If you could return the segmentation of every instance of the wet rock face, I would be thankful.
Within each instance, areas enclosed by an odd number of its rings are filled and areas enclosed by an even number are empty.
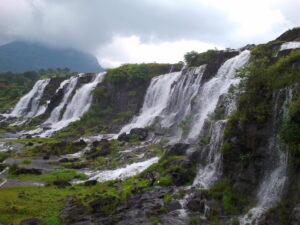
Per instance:
[[[67,200],[60,216],[64,223],[71,224],[125,224],[151,224],[149,218],[152,216],[158,215],[160,211],[164,206],[164,196],[167,194],[171,194],[174,192],[174,188],[170,187],[155,186],[152,190],[139,194],[133,194],[130,198],[125,201],[122,201],[112,196],[100,196],[90,203],[89,205],[92,211],[91,213],[89,209],[73,198]],[[176,201],[172,201],[169,205],[168,210],[173,211],[179,209],[181,205]],[[105,211],[111,207],[111,210],[109,214]]]
[[[291,223],[289,224],[294,225],[299,225],[300,221],[300,203],[296,205],[293,210],[291,216]]]
[[[176,144],[168,147],[168,149],[166,153],[166,156],[183,155],[185,155],[188,148],[189,148],[189,144],[179,143]]]
[[[64,208],[61,213],[60,217],[64,222],[69,224],[75,222],[82,220],[83,216],[87,214],[88,210],[88,208],[87,207],[83,205],[74,198],[72,197],[71,197],[66,200],[66,202]]]

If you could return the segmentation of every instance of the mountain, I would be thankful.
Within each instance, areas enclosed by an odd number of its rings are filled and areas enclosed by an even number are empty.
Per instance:
[[[52,48],[38,44],[33,43],[16,41],[5,45],[0,46],[0,72],[21,72],[44,69],[53,68],[63,68],[68,67],[71,71],[78,72],[100,72],[104,70],[98,63],[97,59],[90,54],[78,51],[74,49],[58,49]]]

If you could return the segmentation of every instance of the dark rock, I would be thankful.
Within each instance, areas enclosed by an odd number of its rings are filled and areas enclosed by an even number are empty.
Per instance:
[[[69,162],[69,159],[67,158],[63,158],[58,161],[61,163],[65,163]]]
[[[28,146],[32,146],[35,145],[31,142],[29,142],[25,145]]]
[[[165,155],[167,156],[180,155],[185,155],[188,148],[189,148],[189,144],[179,143],[176,144],[168,147],[167,153],[166,151]]]
[[[64,223],[70,224],[71,222],[73,225],[73,222],[78,222],[82,221],[83,217],[87,214],[88,210],[88,208],[82,204],[77,200],[72,197],[71,197],[67,199],[63,209],[61,213],[60,217]]]
[[[30,218],[32,219],[26,219],[21,221],[20,224],[21,225],[38,225],[42,223],[43,222],[39,219],[35,218]]]
[[[125,133],[123,133],[119,135],[118,138],[119,141],[123,141],[128,142],[129,138],[127,134]]]
[[[112,206],[114,202],[116,202],[119,200],[114,196],[102,196],[104,197],[99,197],[91,202],[90,201],[89,205],[93,210],[95,212],[100,212],[103,210],[101,209],[108,206]]]
[[[142,141],[146,140],[146,139],[148,135],[148,130],[144,128],[133,128],[135,129],[131,129],[130,134],[131,135],[137,135],[139,140]]]
[[[69,182],[62,180],[57,180],[52,183],[57,186],[59,188],[64,188],[68,186],[72,186],[71,185]]]
[[[41,175],[42,173],[43,172],[39,169],[31,168],[18,168],[14,173],[15,175],[28,174],[37,175]]]
[[[49,160],[50,159],[50,155],[46,155],[44,156],[43,157],[44,160]]]
[[[93,186],[97,184],[97,180],[89,180],[85,182],[84,185],[87,186]]]
[[[26,135],[26,137],[24,138],[28,139],[32,139],[32,135],[28,135],[30,134]]]
[[[174,211],[182,208],[182,207],[179,201],[177,200],[173,200],[169,203],[168,208],[169,213],[170,211]]]
[[[300,204],[299,204],[295,206],[292,212],[291,219],[291,223],[289,224],[294,225],[299,225],[300,223]]]
[[[186,206],[189,210],[193,211],[197,211],[203,213],[204,213],[205,205],[206,200],[204,195],[198,192],[195,193],[194,193],[187,199],[187,203]]]

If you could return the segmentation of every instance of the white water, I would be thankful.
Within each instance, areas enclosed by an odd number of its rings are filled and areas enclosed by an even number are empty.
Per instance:
[[[43,106],[40,106],[40,100],[43,94],[46,87],[49,83],[51,79],[47,79],[45,80],[38,80],[33,87],[30,92],[29,92],[20,99],[14,108],[11,113],[6,115],[7,117],[28,118],[34,117],[40,115],[45,112]]]
[[[143,162],[134,163],[128,165],[124,168],[119,168],[115,170],[110,170],[91,172],[85,172],[85,174],[89,176],[89,180],[96,180],[100,182],[103,182],[111,180],[120,179],[124,179],[128,177],[130,177],[142,172],[153,164],[157,162],[158,162],[159,157],[155,157]]]
[[[43,123],[45,124],[49,124],[47,123],[53,124],[59,121],[60,120],[61,112],[68,102],[68,101],[70,98],[72,93],[76,87],[80,75],[78,76],[73,76],[67,80],[63,81],[60,86],[56,92],[63,88],[64,90],[64,95],[62,100],[58,106],[54,108],[50,115],[50,117]]]
[[[145,127],[152,124],[155,120],[161,113],[165,109],[170,98],[172,84],[179,78],[181,72],[175,72],[171,73],[152,78],[150,85],[148,88],[145,98],[144,103],[139,115],[133,118],[133,120],[129,124],[125,126],[121,129],[120,134],[124,132],[128,133],[132,128],[138,128]]]
[[[300,48],[300,42],[287,42],[283,44],[282,44],[279,51],[281,51],[291,49],[296,49]]]
[[[170,97],[167,105],[165,109],[160,117],[160,123],[163,128],[169,128],[172,126],[178,126],[180,121],[184,120],[187,115],[191,112],[194,105],[194,99],[196,99],[198,93],[201,85],[201,80],[205,70],[206,66],[205,64],[185,73],[182,73],[178,80],[174,84],[172,87]],[[177,137],[181,135],[180,133],[177,133]],[[179,130],[175,128],[175,132]]]
[[[72,98],[71,95],[75,88],[77,84],[79,77],[72,77],[66,85],[68,85],[63,99],[59,106],[56,107],[52,112],[48,120],[43,123],[49,125],[49,129],[39,135],[42,137],[46,137],[51,136],[54,132],[59,130],[69,125],[70,123],[80,119],[81,116],[86,112],[87,112],[91,105],[93,96],[92,92],[99,82],[103,80],[105,73],[98,73],[90,83],[85,84],[76,91]],[[61,112],[64,107],[67,108],[61,117]],[[69,102],[67,101],[71,98]]]
[[[210,142],[208,148],[206,149],[207,155],[205,158],[205,165],[199,165],[198,171],[193,183],[193,186],[198,186],[202,188],[208,188],[213,184],[220,178],[221,174],[221,158],[222,156],[220,151],[220,145],[222,144],[223,138],[223,132],[226,124],[226,120],[220,120],[212,124],[212,130],[211,134],[212,134]]]
[[[236,70],[246,65],[250,57],[250,51],[246,50],[238,55],[226,61],[219,69],[216,75],[210,80],[203,85],[200,90],[195,101],[195,113],[192,118],[193,124],[188,135],[188,139],[196,139],[199,133],[203,126],[204,122],[207,117],[209,113],[214,111],[216,107],[219,98],[222,94],[227,93],[229,88],[231,85],[239,83],[239,79],[235,78]]]
[[[265,172],[266,174],[258,190],[256,198],[257,198],[257,202],[256,206],[249,211],[247,215],[243,216],[240,220],[241,225],[258,225],[262,219],[267,210],[275,206],[281,197],[287,180],[288,154],[287,150],[283,144],[279,141],[277,135],[280,124],[282,120],[287,117],[288,111],[288,104],[292,99],[292,89],[288,88],[284,89],[281,89],[278,93],[274,93],[273,100],[275,106],[273,110],[273,127],[272,136],[269,140],[269,145],[268,150],[270,155],[269,159],[272,164],[272,168]],[[283,104],[279,104],[280,99],[283,95],[285,96],[285,100]]]

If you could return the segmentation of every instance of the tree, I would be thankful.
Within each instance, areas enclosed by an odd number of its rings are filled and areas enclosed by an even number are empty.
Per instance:
[[[188,66],[189,65],[190,65],[193,60],[197,57],[198,53],[195,51],[189,51],[191,52],[187,52],[184,56],[184,60]]]

